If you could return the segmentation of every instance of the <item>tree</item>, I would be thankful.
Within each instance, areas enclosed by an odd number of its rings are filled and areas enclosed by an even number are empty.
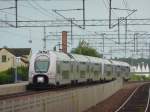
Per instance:
[[[89,46],[89,45],[86,41],[82,40],[81,42],[80,40],[78,47],[72,50],[71,53],[73,53],[85,55],[89,56],[100,57],[101,59],[102,55],[103,54],[99,54],[96,50],[96,49],[93,48]]]

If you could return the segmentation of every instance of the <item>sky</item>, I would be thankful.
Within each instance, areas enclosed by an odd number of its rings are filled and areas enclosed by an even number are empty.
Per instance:
[[[79,9],[83,8],[82,7],[82,0],[19,0],[18,3],[18,19],[19,21],[34,20],[64,20],[64,19],[53,12],[53,10]],[[7,28],[0,28],[0,47],[2,47],[6,46],[12,48],[22,48],[31,47],[33,50],[33,52],[43,49],[43,42],[42,40],[44,36],[43,30],[44,28],[34,28],[29,27],[25,28],[14,28],[11,27]],[[140,18],[150,18],[150,12],[149,14],[150,6],[149,8],[150,1],[148,0],[112,0],[112,6],[113,8],[130,9],[134,9],[138,10],[129,18],[135,19]],[[109,8],[109,0],[85,0],[85,15],[86,19],[108,19],[109,13],[108,6]],[[114,57],[123,57],[125,52],[121,51],[117,52],[117,49],[122,48],[123,50],[124,45],[117,45],[113,42],[117,40],[115,40],[105,39],[105,41],[106,47],[110,43],[114,44],[114,46],[113,47],[105,48],[105,51],[103,51],[102,47],[98,47],[100,42],[101,44],[103,40],[95,40],[90,39],[86,41],[89,42],[91,46],[96,48],[99,52],[104,52],[107,58],[107,53],[110,57],[110,51]],[[50,28],[46,28],[46,35],[50,35],[47,37],[50,38],[47,42],[47,49],[48,49],[52,50],[54,46],[61,42],[61,37],[59,36],[55,37],[51,34],[55,35],[59,34],[60,35],[62,31],[66,31],[70,32],[71,27],[52,27]],[[88,27],[84,30],[78,27],[74,26],[73,29],[73,34],[77,34],[86,35],[88,36],[82,36],[78,38],[94,38],[89,36],[88,35],[89,34],[99,32],[109,31],[110,32],[115,31],[118,29],[116,27],[112,29],[110,29],[107,27]],[[0,21],[3,20],[14,21],[15,19],[15,9],[6,9],[4,10],[0,10]],[[67,18],[82,19],[82,12],[83,11],[80,10],[76,11],[61,11],[60,13]],[[6,8],[9,7],[14,7],[14,3],[15,4],[13,0],[0,0],[0,9]],[[124,17],[130,12],[124,11],[113,10],[112,15],[112,19],[116,19],[120,17]],[[128,29],[134,31],[144,31],[149,32],[150,28],[150,26],[129,26]],[[72,45],[68,45],[69,51],[77,46],[80,39],[73,41]],[[124,33],[124,27],[121,27],[121,33]],[[53,38],[58,38],[58,40],[57,41],[51,40]],[[134,54],[130,53],[127,53],[128,56],[132,56]],[[146,39],[142,42],[149,41],[149,39]],[[32,40],[32,43],[29,43],[29,40]],[[101,36],[97,36],[98,39]],[[70,39],[69,42],[70,44]]]

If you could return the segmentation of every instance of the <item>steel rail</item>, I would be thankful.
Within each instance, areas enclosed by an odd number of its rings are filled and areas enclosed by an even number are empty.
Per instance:
[[[149,94],[147,103],[146,108],[144,112],[148,112],[148,110],[150,102],[150,87],[149,90]]]
[[[115,112],[119,112],[128,102],[136,92],[141,86],[137,86],[139,87],[136,87],[134,91],[132,93],[125,101],[116,111],[115,109]]]

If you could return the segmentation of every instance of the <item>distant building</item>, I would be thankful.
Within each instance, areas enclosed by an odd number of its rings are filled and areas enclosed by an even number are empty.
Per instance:
[[[8,69],[12,67],[13,68],[17,66],[28,66],[30,57],[32,52],[31,53],[31,48],[0,48],[0,71],[3,71]]]
[[[136,75],[144,75],[148,77],[149,75],[150,77],[150,69],[148,64],[144,64],[144,62],[141,63],[136,66],[131,66],[131,73],[136,73]]]

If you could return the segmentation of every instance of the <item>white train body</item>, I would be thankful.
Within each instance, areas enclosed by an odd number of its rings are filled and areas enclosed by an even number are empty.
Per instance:
[[[79,55],[77,54],[66,54],[61,52],[45,51],[40,51],[32,56],[31,59],[29,69],[29,83],[34,87],[48,87],[51,85],[61,85],[73,83],[76,84],[76,83],[91,82],[101,81],[108,80],[112,80],[118,77],[128,78],[130,70],[129,69],[130,67],[128,63],[122,62],[103,59],[95,57]]]

